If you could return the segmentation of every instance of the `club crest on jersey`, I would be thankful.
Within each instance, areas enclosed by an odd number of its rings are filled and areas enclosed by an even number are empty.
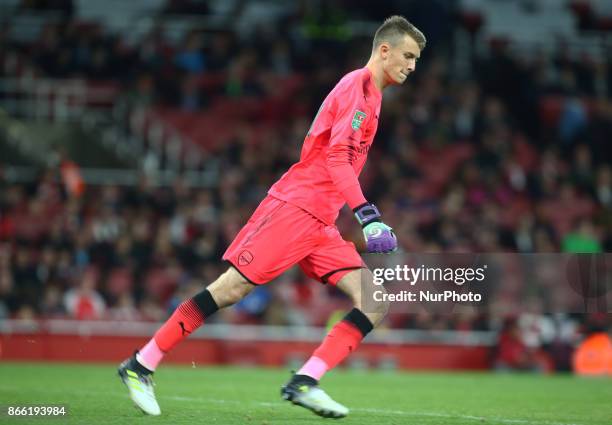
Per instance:
[[[241,266],[245,266],[249,264],[250,264],[253,259],[253,255],[250,251],[246,250],[243,250],[239,255],[238,260],[238,264]]]
[[[356,110],[352,120],[351,126],[354,131],[358,130],[365,119],[366,118],[366,114],[362,111]]]

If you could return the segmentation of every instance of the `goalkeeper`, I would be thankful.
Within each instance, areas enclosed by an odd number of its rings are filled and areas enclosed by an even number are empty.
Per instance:
[[[381,303],[374,311],[363,312],[361,297],[362,285],[371,286],[374,279],[352,243],[343,240],[335,224],[340,210],[347,202],[363,230],[368,253],[388,253],[398,248],[396,238],[391,228],[385,224],[379,210],[364,198],[358,179],[377,130],[383,88],[402,84],[413,70],[426,41],[422,33],[401,16],[391,16],[375,32],[371,56],[365,67],[346,74],[324,100],[304,140],[300,158],[270,189],[267,195],[228,248],[223,257],[229,264],[227,271],[200,293],[182,303],[142,349],[120,365],[119,374],[129,390],[132,400],[147,414],[160,415],[160,409],[154,395],[151,376],[166,353],[199,327],[216,311],[240,301],[256,286],[269,282],[297,263],[308,276],[326,284],[335,285],[352,299],[354,307],[328,334],[312,356],[281,390],[282,397],[321,416],[338,418],[348,415],[348,409],[330,398],[318,385],[320,379],[356,349],[362,340],[385,317],[387,306]]]

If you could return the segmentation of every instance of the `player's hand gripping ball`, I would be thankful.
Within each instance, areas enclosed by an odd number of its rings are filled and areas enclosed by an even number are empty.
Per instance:
[[[392,228],[381,222],[374,222],[365,226],[363,229],[364,236],[366,241],[367,249],[368,253],[389,253],[397,250],[397,240],[395,235],[392,230]]]
[[[389,253],[397,250],[397,239],[391,228],[382,222],[380,213],[376,207],[372,204],[366,203],[354,209],[355,216],[362,226],[368,253]]]

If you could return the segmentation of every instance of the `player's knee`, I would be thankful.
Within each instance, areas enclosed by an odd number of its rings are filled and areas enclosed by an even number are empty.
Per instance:
[[[250,283],[239,273],[232,267],[231,267],[207,288],[220,308],[234,304],[238,302],[253,290],[254,286]]]

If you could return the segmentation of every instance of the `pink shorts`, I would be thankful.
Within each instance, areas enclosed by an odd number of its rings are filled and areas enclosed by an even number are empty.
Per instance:
[[[223,255],[223,259],[232,264],[246,279],[255,284],[264,284],[272,280],[297,263],[307,275],[324,283],[336,284],[343,276],[352,270],[366,267],[356,249],[353,243],[343,240],[337,228],[326,224],[304,210],[268,195],[260,204],[247,223],[240,231]]]

